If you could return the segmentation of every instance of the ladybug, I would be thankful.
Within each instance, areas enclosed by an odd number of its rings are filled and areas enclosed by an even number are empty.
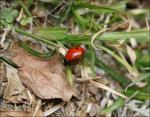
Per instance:
[[[85,48],[81,47],[73,47],[69,49],[65,56],[65,60],[70,64],[77,64],[83,59],[85,52]]]

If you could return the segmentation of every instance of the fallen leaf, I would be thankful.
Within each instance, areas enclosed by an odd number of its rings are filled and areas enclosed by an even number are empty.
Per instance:
[[[13,103],[22,103],[26,102],[25,103],[29,100],[26,91],[25,93],[25,88],[22,83],[19,77],[18,72],[15,68],[8,66],[6,68],[6,75],[8,83],[6,88],[4,94],[3,98]]]
[[[63,65],[59,55],[57,54],[53,56],[50,60],[44,60],[33,56],[28,53],[23,49],[18,46],[18,44],[13,44],[11,51],[12,51],[14,56],[12,58],[13,62],[14,62],[20,66],[22,67],[19,70],[19,74],[23,83],[25,84],[27,88],[34,92],[35,95],[43,99],[47,99],[60,98],[64,100],[65,101],[69,101],[69,100],[74,94],[73,90],[68,84],[65,72],[65,68]]]
[[[31,117],[32,116],[32,112],[30,111],[16,111],[4,110],[0,110],[0,116],[3,117]],[[41,117],[43,117],[43,114],[41,110],[39,110],[36,115],[36,116]]]

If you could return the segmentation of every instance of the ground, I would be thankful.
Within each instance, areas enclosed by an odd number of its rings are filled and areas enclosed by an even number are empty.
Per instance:
[[[149,35],[150,23],[150,8],[149,10],[150,2],[147,0],[132,0],[128,1],[122,0],[53,0],[1,0],[0,3],[0,116],[9,117],[33,116],[62,117],[68,116],[91,117],[133,117],[150,116],[150,105],[149,101],[150,97],[150,39]],[[76,55],[79,47],[84,49],[83,54],[82,54],[72,61],[67,60],[66,54],[69,51],[71,56]],[[73,52],[68,50],[73,47]]]

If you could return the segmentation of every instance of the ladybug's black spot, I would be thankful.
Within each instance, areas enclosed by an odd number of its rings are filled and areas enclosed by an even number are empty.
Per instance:
[[[71,64],[68,60],[64,59],[64,62],[63,62],[66,67],[68,65],[71,66]]]
[[[78,47],[75,48],[78,49]]]

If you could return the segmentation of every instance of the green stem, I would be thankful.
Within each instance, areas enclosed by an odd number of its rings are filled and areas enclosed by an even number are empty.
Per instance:
[[[125,104],[125,100],[122,98],[117,99],[112,105],[111,105],[106,108],[99,113],[102,114],[102,115],[108,113],[110,113],[117,109],[121,107]]]
[[[71,70],[71,66],[68,66],[67,64],[67,78],[70,85],[71,86],[73,86],[73,79]]]

